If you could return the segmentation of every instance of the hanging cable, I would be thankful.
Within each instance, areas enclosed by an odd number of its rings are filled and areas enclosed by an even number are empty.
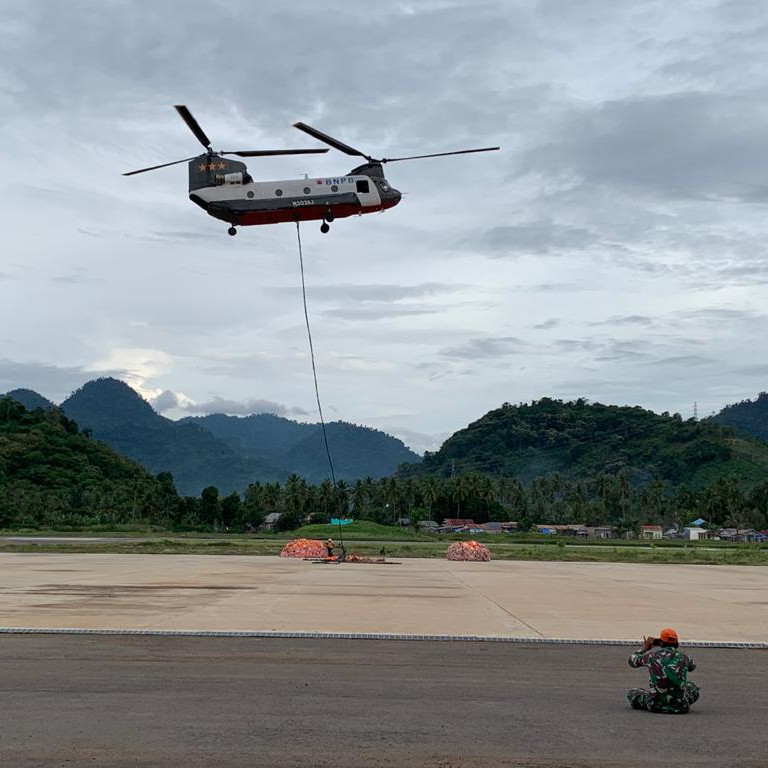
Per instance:
[[[328,441],[326,427],[323,415],[316,370],[315,356],[307,306],[303,257],[300,229],[300,221],[296,222],[302,293],[304,315],[309,345],[316,401],[322,429],[324,444],[329,466],[333,487],[334,497],[337,490],[337,485],[333,463]],[[341,520],[340,515],[338,519],[339,541],[341,547],[342,555],[345,553]]]

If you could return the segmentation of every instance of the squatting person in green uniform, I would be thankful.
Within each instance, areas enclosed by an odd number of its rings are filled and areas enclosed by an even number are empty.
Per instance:
[[[650,690],[636,688],[629,691],[626,697],[633,709],[641,709],[659,713],[682,714],[688,713],[690,706],[698,700],[700,693],[698,686],[687,679],[687,672],[695,670],[696,665],[692,658],[679,650],[679,640],[676,631],[670,628],[664,628],[657,639],[650,637],[644,638],[642,650],[632,653],[629,659],[629,665],[634,668],[648,667],[650,679]]]

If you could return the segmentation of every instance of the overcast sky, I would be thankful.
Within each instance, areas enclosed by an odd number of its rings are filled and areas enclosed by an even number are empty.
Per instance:
[[[125,379],[170,416],[218,411],[240,414],[266,410],[304,420],[316,420],[300,292],[295,226],[244,227],[236,238],[188,200],[185,164],[126,179],[120,172],[193,155],[201,148],[170,105],[187,103],[217,148],[313,147],[319,145],[290,126],[300,119],[380,157],[500,144],[502,152],[394,164],[386,168],[390,183],[407,193],[399,206],[383,214],[336,221],[326,236],[315,221],[302,225],[310,311],[326,416],[386,429],[420,451],[502,403],[551,396],[640,405],[689,417],[697,400],[700,416],[765,389],[768,378],[768,164],[768,4],[758,0],[403,1],[181,2],[0,0],[0,141],[3,147],[0,284],[0,391],[27,386],[58,402],[88,379],[108,373]],[[249,170],[257,180],[347,173],[357,162],[333,150],[326,155],[249,161]]]

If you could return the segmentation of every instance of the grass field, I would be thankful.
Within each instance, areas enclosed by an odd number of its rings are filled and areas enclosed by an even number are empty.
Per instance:
[[[504,533],[462,534],[453,533],[439,534],[419,533],[408,527],[386,526],[367,521],[358,521],[341,527],[344,541],[383,543],[440,542],[474,539],[490,545],[499,544],[530,545],[556,547],[564,545],[569,547],[646,548],[683,549],[697,547],[712,549],[741,549],[744,545],[740,543],[724,541],[691,542],[683,539],[661,539],[652,541],[639,539],[585,539],[573,537],[562,537],[533,533],[508,534]],[[339,542],[339,526],[327,524],[308,525],[289,532],[266,532],[250,533],[198,531],[176,531],[144,524],[126,525],[115,528],[105,525],[74,529],[0,529],[0,536],[89,538],[96,537],[123,538],[152,538],[178,540],[218,540],[228,542],[274,541],[283,543],[294,538],[311,538],[324,540],[330,537]],[[750,545],[768,550],[768,542]]]
[[[719,542],[695,544],[681,542],[674,546],[658,546],[644,542],[609,542],[591,543],[556,541],[541,542],[511,541],[507,537],[499,541],[486,541],[493,559],[586,562],[607,562],[730,565],[768,565],[768,548],[754,544],[734,544],[720,547],[711,545]],[[153,537],[143,541],[21,542],[0,541],[0,551],[15,552],[65,552],[135,554],[226,554],[256,556],[276,556],[290,537],[284,534],[278,537],[230,536],[225,538],[173,537]],[[435,558],[443,557],[449,542],[434,539],[427,536],[406,540],[356,538],[351,535],[345,537],[348,552],[361,555],[378,556],[383,550],[388,558],[420,557]],[[322,533],[312,531],[311,539],[329,535],[326,530]]]

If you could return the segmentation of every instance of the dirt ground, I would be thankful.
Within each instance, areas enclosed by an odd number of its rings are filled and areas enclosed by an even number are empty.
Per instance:
[[[768,642],[768,570],[758,567],[495,561],[487,563],[459,563],[430,559],[409,559],[393,565],[321,565],[271,557],[1,553],[0,558],[0,627],[353,632],[506,636],[587,639],[635,639],[671,623],[685,640],[737,641]]]

